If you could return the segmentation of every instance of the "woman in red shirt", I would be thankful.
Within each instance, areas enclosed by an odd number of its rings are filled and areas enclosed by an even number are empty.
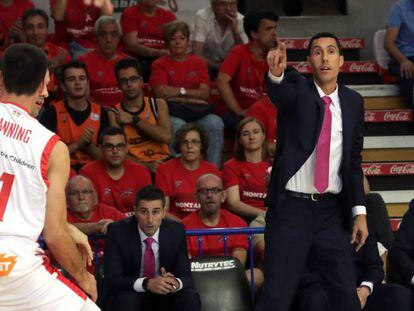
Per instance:
[[[174,22],[167,25],[165,29],[165,41],[169,54],[161,57],[152,63],[152,70],[150,78],[150,84],[157,97],[166,99],[168,103],[170,115],[174,133],[187,122],[194,122],[207,133],[210,138],[210,144],[206,154],[208,161],[220,166],[223,146],[223,133],[224,125],[222,120],[219,116],[212,114],[212,107],[208,102],[210,95],[210,84],[207,66],[205,60],[197,56],[187,53],[189,46],[189,26],[183,22]]]
[[[270,169],[270,163],[268,156],[267,140],[263,126],[257,119],[250,117],[245,117],[239,124],[236,132],[235,145],[235,157],[226,162],[223,166],[222,175],[223,181],[227,194],[227,203],[230,210],[234,213],[248,220],[254,218],[263,212],[266,208],[264,202],[267,192],[267,185]]]

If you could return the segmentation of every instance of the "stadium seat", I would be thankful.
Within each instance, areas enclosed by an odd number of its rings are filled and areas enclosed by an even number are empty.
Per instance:
[[[394,83],[398,80],[393,76],[389,74],[388,69],[388,64],[390,60],[390,56],[384,47],[384,39],[386,30],[384,29],[380,29],[382,30],[377,30],[374,35],[373,43],[374,53],[375,59],[378,64],[380,68],[380,75],[382,76],[384,83]]]
[[[230,256],[224,256],[220,257],[202,257],[191,259],[191,266],[193,282],[195,288],[200,295],[202,307],[202,311],[249,311],[253,310],[253,304],[250,290],[243,266],[237,258]]]

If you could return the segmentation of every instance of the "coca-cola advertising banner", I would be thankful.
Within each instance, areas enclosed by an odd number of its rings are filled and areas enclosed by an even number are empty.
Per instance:
[[[362,168],[364,175],[369,176],[392,175],[414,175],[414,162],[400,162],[398,163],[363,163]]]
[[[122,13],[122,11],[126,8],[137,4],[137,0],[111,0],[112,4],[114,8],[114,12],[117,13]]]
[[[346,61],[341,68],[341,73],[378,73],[379,69],[377,63],[372,61]],[[288,65],[292,66],[299,72],[303,74],[312,74],[312,68],[308,62],[288,62]]]
[[[279,38],[279,41],[283,42],[286,45],[287,49],[298,50],[304,50],[308,48],[309,40],[308,38]],[[364,39],[362,38],[341,38],[340,41],[342,49],[360,49],[364,48],[365,44]]]
[[[366,110],[365,113],[365,122],[371,123],[374,122],[409,122],[413,120],[413,114],[412,110],[404,109],[400,109],[402,110]]]

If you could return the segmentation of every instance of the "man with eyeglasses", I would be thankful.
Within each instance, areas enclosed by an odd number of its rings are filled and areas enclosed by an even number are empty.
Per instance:
[[[153,174],[158,165],[170,158],[170,154],[168,146],[172,136],[172,128],[169,116],[167,103],[162,99],[149,97],[144,96],[143,88],[142,70],[138,60],[131,58],[125,58],[116,63],[115,68],[115,74],[119,87],[123,94],[123,99],[115,106],[116,110],[109,114],[110,122],[112,126],[123,127],[129,143],[128,151],[131,159],[147,167]]]
[[[223,186],[221,178],[213,174],[204,174],[197,179],[197,188],[196,199],[200,205],[200,209],[186,216],[182,221],[186,230],[193,229],[233,228],[236,227],[247,227],[246,222],[239,217],[233,214],[226,209],[221,209],[221,205],[225,202],[226,194],[223,190]],[[245,265],[248,245],[246,236],[242,235],[229,235],[227,243],[228,249],[228,253],[240,260],[243,266]],[[202,237],[202,256],[219,256],[225,254],[223,237],[219,235],[208,235]],[[187,239],[188,252],[191,257],[196,257],[200,256],[198,238],[197,236],[189,236]]]
[[[79,61],[72,61],[62,66],[60,85],[64,92],[65,99],[54,103],[43,111],[40,116],[40,121],[45,127],[59,135],[64,143],[68,146],[71,159],[71,165],[76,171],[86,164],[101,157],[101,150],[97,147],[99,134],[109,125],[108,116],[107,112],[100,106],[88,100],[89,86],[89,79],[87,70],[85,64]]]
[[[66,198],[68,210],[67,217],[67,221],[72,224],[84,233],[88,235],[93,234],[105,234],[108,226],[111,222],[121,220],[127,217],[122,212],[111,206],[102,203],[98,203],[98,199],[97,194],[90,179],[80,175],[78,175],[69,180],[66,189]]]
[[[134,198],[135,193],[145,186],[152,183],[150,175],[147,169],[141,165],[132,161],[126,159],[128,150],[127,141],[125,134],[122,129],[115,127],[109,127],[102,132],[100,139],[100,146],[102,153],[102,159],[92,162],[81,169],[80,174],[89,178],[92,182],[97,192],[99,202],[113,206],[125,214],[129,214],[133,212]]]

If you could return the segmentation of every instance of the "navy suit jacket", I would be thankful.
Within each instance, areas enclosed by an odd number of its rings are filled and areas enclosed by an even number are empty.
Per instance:
[[[404,216],[399,228],[395,235],[394,242],[389,253],[389,257],[392,263],[395,267],[399,273],[402,279],[405,284],[410,284],[411,279],[414,275],[414,199],[410,203],[408,210]]]
[[[105,236],[104,259],[104,270],[106,283],[111,294],[121,291],[133,291],[133,283],[140,277],[142,250],[137,221],[134,215],[124,220],[111,223]],[[182,281],[184,289],[191,285],[191,272],[186,243],[186,238],[184,228],[182,224],[171,220],[164,219],[160,227],[159,238],[159,266],[164,268]]]
[[[324,112],[324,105],[315,86],[313,79],[305,79],[296,70],[285,71],[285,76],[281,84],[275,84],[267,77],[268,96],[278,109],[278,129],[276,150],[266,202],[269,208],[276,208],[283,196],[287,182],[299,170],[309,157],[315,148],[322,124]],[[343,186],[341,196],[343,204],[344,222],[347,228],[351,229],[352,207],[356,205],[365,205],[363,186],[363,176],[361,166],[361,153],[363,146],[364,109],[362,97],[356,92],[344,86],[338,85],[338,92],[342,114],[343,132],[343,147],[342,162],[340,172],[342,176]]]

